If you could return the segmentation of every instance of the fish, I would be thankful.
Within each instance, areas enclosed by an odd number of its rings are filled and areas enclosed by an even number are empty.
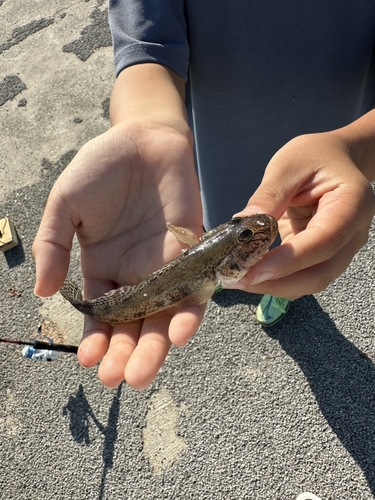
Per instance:
[[[190,230],[167,223],[167,227],[179,241],[189,246],[176,257],[151,274],[137,285],[119,287],[91,300],[84,300],[80,288],[68,278],[60,289],[61,295],[83,314],[115,326],[143,318],[174,306],[196,305],[206,303],[214,293],[218,284],[223,287],[232,286],[245,275],[248,271],[268,250],[276,238],[278,231],[277,221],[271,215],[257,214],[249,216],[236,217],[205,233],[200,239]]]

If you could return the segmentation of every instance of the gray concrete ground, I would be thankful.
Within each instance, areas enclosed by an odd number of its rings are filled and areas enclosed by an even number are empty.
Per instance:
[[[83,370],[71,354],[50,363],[36,363],[22,358],[19,346],[0,344],[0,498],[8,500],[53,499],[225,499],[294,500],[302,491],[311,491],[325,500],[368,500],[375,497],[375,417],[374,272],[375,226],[368,244],[356,257],[347,272],[323,293],[296,301],[283,323],[264,331],[253,319],[258,298],[238,292],[222,292],[211,301],[202,328],[184,350],[173,349],[156,381],[145,392],[137,393],[125,385],[111,392],[102,387],[94,370]],[[17,227],[21,245],[0,256],[1,336],[28,340],[35,334],[39,321],[55,340],[78,343],[82,319],[57,296],[44,301],[33,296],[34,270],[31,247],[49,190],[58,175],[85,141],[109,128],[108,101],[113,80],[112,52],[104,1],[30,0],[0,0],[0,217],[10,216]],[[78,249],[73,252],[73,268],[78,274]],[[21,295],[9,294],[10,287]]]

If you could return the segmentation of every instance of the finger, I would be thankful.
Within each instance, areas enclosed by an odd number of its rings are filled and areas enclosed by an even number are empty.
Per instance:
[[[50,296],[57,292],[61,287],[68,271],[72,242],[75,232],[75,227],[69,213],[61,207],[54,191],[52,191],[46,206],[44,214],[35,240],[32,248],[36,267],[36,275],[35,294],[43,297]]]
[[[129,385],[135,389],[140,390],[145,389],[154,379],[157,375],[168,353],[171,344],[168,335],[168,330],[171,317],[170,313],[166,312],[162,312],[144,319],[140,337],[137,345],[134,350],[125,367],[125,379]]]
[[[96,365],[103,357],[107,352],[113,332],[114,328],[107,323],[96,320],[86,315],[84,320],[83,337],[78,352],[78,359],[83,367],[91,367]],[[84,278],[84,292],[83,294],[85,299],[93,299],[101,296],[106,292],[114,288],[113,282],[110,283],[100,280]]]
[[[125,380],[125,370],[129,360],[133,354],[137,344],[142,326],[142,320],[112,328],[113,330],[109,343],[109,347],[105,354],[99,367],[98,374],[99,378],[104,385],[109,388],[117,387],[121,382]],[[99,342],[96,346],[99,347]]]
[[[184,347],[192,336],[196,333],[203,319],[206,307],[206,304],[198,306],[187,306],[178,311],[173,317],[169,326],[169,337],[172,343],[178,347]]]
[[[103,357],[106,353],[108,349],[113,327],[105,323],[93,319],[85,315],[83,336],[78,351],[78,359],[82,366],[87,368],[95,366]]]
[[[247,275],[237,284],[239,288],[252,293],[261,294],[266,294],[291,299],[295,299],[305,295],[318,293],[326,288],[333,281],[345,271],[357,251],[358,244],[355,235],[352,240],[339,251],[335,256],[330,259],[313,266],[303,269],[280,279],[276,279],[268,280],[256,285],[251,285]]]
[[[261,184],[249,200],[246,207],[240,212],[233,216],[241,216],[252,215],[258,213],[265,213],[271,215],[277,220],[281,217],[287,208],[291,199],[295,196],[304,180],[300,174],[293,175],[292,170],[292,166],[278,161],[278,155],[276,154],[267,167],[264,174]]]
[[[345,168],[352,173],[357,171],[341,144],[332,139],[332,135],[322,134],[315,135],[303,135],[295,138],[290,141],[274,154],[266,168],[261,184],[250,199],[242,214],[254,214],[253,207],[261,209],[261,213],[266,213],[273,216],[278,221],[289,205],[308,206],[314,204],[322,193],[321,188],[324,184],[323,178],[332,186],[337,186],[336,177],[328,168],[328,174],[318,174],[326,164],[328,154],[335,151],[334,165],[338,162],[337,155],[340,155],[340,172]],[[320,181],[316,181],[320,175]]]

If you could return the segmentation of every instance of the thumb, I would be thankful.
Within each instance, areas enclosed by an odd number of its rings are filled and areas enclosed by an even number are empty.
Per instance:
[[[280,190],[269,184],[262,183],[249,200],[245,208],[241,211],[235,214],[234,216],[245,216],[263,213],[273,216],[277,220],[281,217],[288,207],[288,198],[282,194]]]
[[[243,211],[235,215],[249,215],[257,213],[265,213],[271,215],[277,220],[282,216],[305,181],[306,173],[301,169],[301,165],[295,160],[293,155],[295,151],[292,140],[274,155],[270,161],[265,171],[261,184],[249,200]]]
[[[267,168],[261,183],[249,200],[245,208],[234,216],[241,216],[250,215],[258,213],[264,213],[272,216],[277,220],[282,216],[287,209],[290,201],[293,197],[292,191],[291,180],[286,172],[275,171],[270,164]]]
[[[53,189],[48,200],[42,220],[32,248],[36,267],[36,282],[34,292],[37,296],[45,297],[50,296],[57,292],[61,287],[66,277],[69,267],[70,255],[75,229],[71,216],[56,192],[56,189]]]

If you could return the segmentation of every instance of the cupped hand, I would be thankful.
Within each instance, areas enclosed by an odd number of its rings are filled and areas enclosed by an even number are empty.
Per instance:
[[[77,234],[81,250],[81,262],[85,298],[95,298],[109,290],[120,286],[137,284],[181,251],[181,245],[166,228],[166,222],[185,227],[202,236],[202,217],[199,190],[194,167],[192,148],[187,139],[175,130],[160,126],[137,126],[121,123],[85,145],[57,181],[50,194],[33,248],[37,276],[35,293],[40,296],[50,296],[59,290],[67,274],[73,235]],[[86,317],[83,338],[77,355],[83,366],[94,366],[102,359],[99,369],[99,377],[105,386],[114,387],[125,380],[137,390],[146,387],[156,375],[168,352],[171,340],[177,345],[184,345],[198,327],[204,313],[204,306],[193,306],[180,311],[168,310],[138,321],[115,327]]]
[[[297,137],[288,143],[276,153],[268,165],[261,185],[251,198],[246,208],[239,215],[263,212],[272,215],[279,220],[279,228],[282,244],[264,256],[235,287],[256,293],[262,293],[292,299],[322,291],[345,270],[358,250],[367,242],[369,228],[375,212],[375,197],[369,181],[360,172],[349,153],[349,146],[340,135],[333,133],[322,133]]]

